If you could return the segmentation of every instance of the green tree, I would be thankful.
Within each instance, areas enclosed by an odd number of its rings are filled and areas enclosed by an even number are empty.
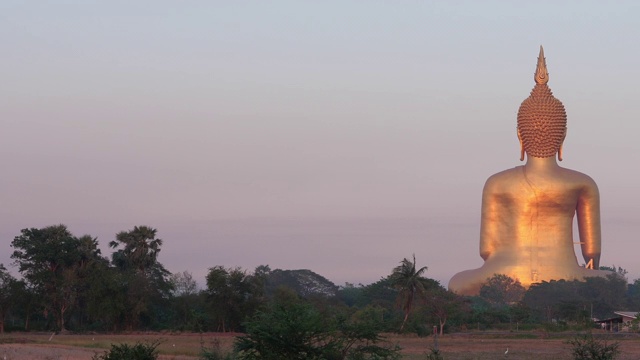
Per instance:
[[[244,319],[252,315],[265,300],[264,295],[264,279],[260,276],[255,276],[238,267],[234,268],[226,268],[222,266],[217,266],[210,268],[206,278],[207,290],[207,294],[216,324],[216,329],[223,332],[239,330]]]
[[[512,305],[522,300],[526,290],[521,284],[519,280],[515,279],[515,280],[508,276],[503,274],[494,274],[492,277],[487,279],[485,283],[481,286],[479,296],[483,298],[492,304],[499,306]]]
[[[109,243],[111,248],[117,249],[112,255],[112,264],[120,270],[126,294],[126,311],[124,315],[125,326],[130,330],[139,327],[143,320],[148,324],[165,320],[166,315],[161,312],[171,295],[172,285],[169,279],[170,274],[158,260],[159,255],[163,241],[156,237],[157,230],[147,226],[135,226],[132,230],[119,232],[116,236],[116,240]]]
[[[627,304],[626,308],[636,310],[640,310],[640,279],[635,279],[633,283],[628,284],[628,289],[626,295],[626,300]]]
[[[395,267],[389,277],[391,284],[399,291],[398,296],[398,301],[404,313],[404,318],[400,330],[402,332],[413,307],[415,298],[424,294],[429,286],[432,285],[433,281],[422,276],[427,270],[427,266],[417,269],[416,266],[415,253],[412,261],[405,258],[401,261],[399,266]]]
[[[607,278],[600,278],[594,282],[588,280],[593,278],[587,278],[587,281],[577,281],[555,280],[533,284],[527,291],[523,299],[523,303],[532,311],[532,315],[539,320],[550,322],[554,320],[559,320],[563,322],[585,323],[590,318],[589,313],[593,304],[594,316],[598,316],[595,311],[600,309],[599,304],[595,295],[606,288]],[[622,303],[625,288],[623,286],[622,293],[618,294],[621,298]]]
[[[108,260],[101,256],[101,252],[99,248],[97,239],[88,235],[85,235],[78,238],[78,258],[74,273],[76,285],[76,305],[72,314],[76,314],[69,319],[72,320],[77,320],[77,327],[84,328],[87,322],[91,321],[96,314],[90,314],[88,305],[95,287],[102,286],[96,279],[98,278],[96,273],[103,271],[108,265]],[[101,297],[100,301],[106,300]]]
[[[453,292],[446,289],[441,286],[437,286],[430,289],[424,298],[425,306],[430,315],[438,321],[440,336],[444,335],[444,327],[451,318],[461,320],[470,310],[467,300],[463,297]]]
[[[79,238],[74,237],[64,225],[56,225],[38,229],[34,228],[21,230],[21,235],[15,237],[11,245],[15,249],[11,256],[19,267],[20,272],[43,301],[46,310],[52,312],[61,331],[66,331],[65,322],[69,310],[75,305],[80,288],[81,271],[86,268],[88,263],[95,261],[95,256],[100,252],[95,250],[96,241],[87,236]]]
[[[590,322],[591,317],[605,318],[612,316],[615,310],[624,309],[630,301],[624,297],[628,295],[626,278],[618,274],[613,273],[604,277],[589,277],[582,281],[572,281],[560,280],[533,284],[526,293],[523,302],[549,322],[553,319],[581,323]]]
[[[342,301],[348,306],[353,306],[363,303],[364,289],[364,285],[359,283],[357,287],[353,283],[346,282],[344,286],[339,286],[337,297]]]
[[[308,269],[292,270],[286,270],[278,269],[265,271],[261,266],[255,269],[264,275],[266,291],[271,296],[275,290],[283,286],[288,287],[304,298],[315,297],[323,297],[327,298],[336,296],[339,288],[332,282],[320,275]]]
[[[5,328],[4,324],[9,310],[20,300],[17,298],[18,292],[19,282],[8,272],[4,265],[0,263],[0,334],[4,333]]]
[[[144,274],[149,269],[154,267],[158,264],[157,260],[163,241],[156,237],[157,230],[147,226],[135,226],[133,230],[119,232],[116,236],[116,240],[109,243],[110,247],[115,249],[122,245],[124,247],[118,250],[112,255],[114,265],[127,269],[132,268]]]
[[[196,281],[193,279],[193,275],[189,272],[185,270],[185,271],[172,274],[170,277],[170,281],[173,285],[173,289],[172,294],[175,296],[184,296],[193,295],[197,293],[198,289]]]
[[[386,277],[367,285],[362,288],[362,296],[358,298],[358,300],[355,305],[359,307],[370,304],[380,306],[388,310],[393,310],[399,292],[393,285],[390,277]]]
[[[335,330],[329,328],[331,339],[334,343],[333,347],[336,349],[333,353],[335,359],[345,359],[360,360],[369,359],[373,360],[394,359],[401,359],[400,347],[389,343],[380,333],[383,328],[383,323],[379,315],[382,309],[368,308],[355,314],[350,318],[341,315],[337,315],[333,322],[329,322],[329,326],[335,326]],[[329,360],[332,356],[327,356]]]
[[[100,262],[93,266],[86,279],[89,286],[83,297],[85,309],[88,319],[92,323],[92,327],[105,330],[118,331],[128,312],[127,307],[129,303],[127,297],[127,274],[123,273],[116,268],[109,266],[108,261]]]
[[[23,320],[23,328],[26,332],[30,330],[30,321],[35,311],[42,308],[41,304],[42,300],[35,291],[34,287],[24,280],[20,280],[18,286],[15,290],[16,292],[16,298],[20,300],[12,306],[12,313],[17,313]]]
[[[495,324],[507,322],[509,321],[509,307],[497,307],[486,300],[478,296],[474,296],[469,298],[471,309],[471,322],[480,329],[480,326],[487,328]]]
[[[187,271],[183,271],[171,275],[170,280],[173,286],[172,297],[172,304],[175,314],[175,326],[180,330],[202,331],[206,328],[204,319],[206,311],[205,310],[206,306],[204,294],[199,291],[197,284],[191,273]]]
[[[624,268],[618,266],[617,268],[615,264],[611,266],[601,266],[600,265],[599,270],[607,270],[617,274],[622,277],[626,279],[627,277],[628,271]]]
[[[519,323],[525,323],[530,321],[532,311],[524,302],[520,302],[511,306],[509,309],[510,317],[512,321],[516,322],[516,326]]]
[[[578,292],[584,302],[588,302],[593,309],[594,316],[600,318],[612,316],[616,310],[624,309],[625,305],[625,296],[627,293],[627,279],[618,273],[614,273],[606,276],[605,278],[599,277],[588,277],[580,285]]]

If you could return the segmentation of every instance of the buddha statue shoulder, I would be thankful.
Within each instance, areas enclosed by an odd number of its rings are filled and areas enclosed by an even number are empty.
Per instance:
[[[520,161],[527,159],[525,164],[493,175],[485,182],[482,197],[480,240],[480,255],[484,261],[482,267],[457,273],[449,282],[449,289],[464,295],[477,295],[484,282],[495,274],[504,274],[519,281],[525,288],[536,282],[564,279],[569,280],[595,276],[606,276],[612,272],[598,270],[601,251],[601,239],[599,193],[597,185],[589,176],[576,171],[560,167],[557,161],[562,161],[562,148],[567,129],[567,117],[563,104],[554,97],[547,84],[549,79],[543,50],[541,46],[535,77],[536,84],[529,97],[522,102],[517,117],[517,133],[521,148]],[[585,266],[579,266],[574,249],[573,228],[574,217],[577,218],[581,251]]]

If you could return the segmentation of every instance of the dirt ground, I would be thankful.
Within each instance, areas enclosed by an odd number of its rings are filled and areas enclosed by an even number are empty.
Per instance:
[[[89,360],[97,354],[102,354],[104,350],[82,348],[69,346],[57,345],[35,344],[2,344],[0,347],[0,359],[5,360],[41,360]],[[165,360],[189,360],[198,359],[198,357],[177,355],[160,355],[158,359]]]
[[[551,360],[564,359],[571,360],[571,345],[566,342],[575,337],[575,334],[559,334],[523,333],[514,334],[510,333],[486,333],[482,334],[452,334],[439,339],[438,346],[444,358],[448,360],[485,360],[500,359],[523,360]],[[597,337],[609,343],[619,342],[621,353],[619,360],[640,360],[640,337],[635,336],[610,336],[606,334],[596,334]],[[400,339],[399,344],[403,349],[404,359],[418,360],[426,358],[425,353],[434,346],[434,338],[412,338],[405,337]]]
[[[97,354],[102,354],[105,350],[91,349],[59,345],[33,344],[2,344],[0,347],[0,359],[5,360],[41,360],[90,360]],[[158,359],[165,360],[189,360],[198,359],[197,357],[176,355],[160,355]]]
[[[207,347],[218,346],[225,351],[231,350],[234,334],[122,334],[56,335],[49,341],[51,334],[13,334],[0,335],[0,360],[90,360],[95,354],[104,352],[112,343],[161,342],[158,348],[161,354],[160,360],[196,360],[202,345]],[[438,346],[446,360],[487,360],[500,359],[523,360],[527,359],[544,360],[571,359],[571,347],[565,342],[573,336],[566,334],[552,336],[534,333],[504,334],[476,334],[449,334],[439,339]],[[389,340],[400,345],[405,360],[413,360],[426,359],[425,353],[434,346],[434,337],[419,338],[414,336],[389,335]],[[640,336],[608,336],[608,342],[616,341],[620,343],[621,355],[620,360],[640,360]]]

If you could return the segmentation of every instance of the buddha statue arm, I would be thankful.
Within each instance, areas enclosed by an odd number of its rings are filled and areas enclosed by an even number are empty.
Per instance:
[[[600,215],[600,207],[599,192],[597,186],[593,180],[589,178],[587,183],[581,192],[578,201],[576,210],[580,240],[582,253],[584,260],[587,265],[592,261],[593,269],[598,269],[601,252],[601,238]]]
[[[480,243],[480,255],[485,262],[489,256],[495,251],[495,236],[498,229],[496,214],[496,205],[493,200],[494,194],[493,195],[495,184],[490,177],[485,184],[482,197],[481,214]]]

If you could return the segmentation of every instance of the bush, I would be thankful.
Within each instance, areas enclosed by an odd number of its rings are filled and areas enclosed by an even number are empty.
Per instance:
[[[219,339],[214,339],[209,347],[204,346],[204,342],[201,340],[201,347],[200,360],[233,360],[236,358],[233,353],[225,353],[221,348]]]
[[[92,360],[156,360],[158,356],[157,346],[161,343],[157,341],[145,344],[141,343],[136,343],[135,345],[121,344],[112,344],[110,350],[100,355],[97,354],[92,357]]]
[[[575,338],[567,342],[572,346],[572,354],[574,360],[613,360],[617,358],[620,353],[619,347],[619,343],[615,342],[609,345],[606,340],[599,340],[594,338],[592,334],[589,334],[584,336]]]
[[[440,349],[436,349],[432,348],[429,353],[426,354],[426,359],[429,360],[444,360],[444,358],[439,350]]]
[[[312,306],[305,303],[289,303],[287,304],[276,304],[264,312],[258,314],[254,320],[246,324],[246,335],[237,338],[235,344],[239,359],[248,360],[345,360],[365,360],[369,359],[384,360],[394,360],[400,358],[399,347],[388,343],[379,334],[379,325],[366,316],[353,320],[338,316],[323,315]]]

